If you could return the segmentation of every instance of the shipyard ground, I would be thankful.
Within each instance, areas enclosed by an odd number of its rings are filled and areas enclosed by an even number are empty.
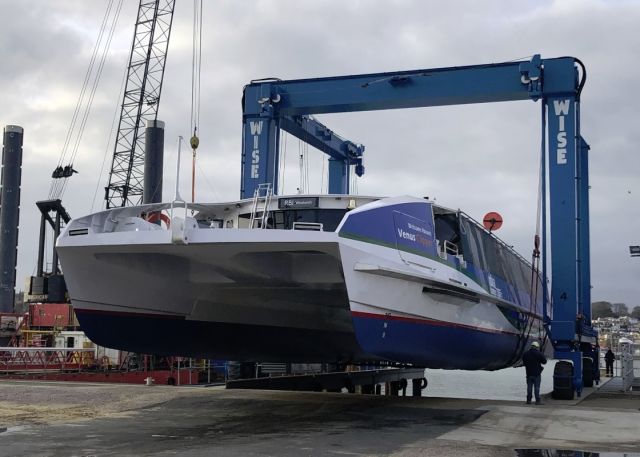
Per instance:
[[[137,456],[156,455],[205,456],[214,455],[237,456],[265,455],[282,456],[358,455],[425,456],[514,456],[519,448],[543,448],[619,452],[640,452],[640,396],[594,392],[579,401],[562,403],[549,400],[542,406],[531,406],[518,402],[432,398],[388,397],[347,394],[228,390],[218,387],[174,387],[40,382],[0,381],[0,455],[79,456]]]

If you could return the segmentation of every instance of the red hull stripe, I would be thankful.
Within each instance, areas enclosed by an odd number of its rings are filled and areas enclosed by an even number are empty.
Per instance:
[[[489,329],[468,325],[443,321],[421,318],[398,316],[369,313],[357,311],[352,311],[352,317],[366,318],[391,321],[397,321],[418,324],[445,327],[469,329],[486,333],[500,334],[519,335],[515,332],[493,329]]]

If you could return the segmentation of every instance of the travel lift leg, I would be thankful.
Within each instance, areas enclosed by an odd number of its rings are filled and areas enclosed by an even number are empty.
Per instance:
[[[582,299],[581,313],[583,317],[584,331],[590,333],[591,341],[586,341],[581,344],[581,348],[585,356],[591,358],[593,362],[592,369],[592,373],[593,381],[598,385],[600,380],[599,359],[599,347],[596,333],[592,330],[590,267],[590,254],[589,205],[589,195],[588,156],[590,147],[581,136],[578,152],[578,193],[581,205],[578,209],[579,215],[579,239],[582,241],[579,247],[580,257],[580,261],[579,266],[583,280],[580,289]]]
[[[583,349],[591,353],[590,310],[589,248],[588,229],[588,188],[586,151],[588,147],[579,134],[579,95],[568,94],[550,97],[546,100],[548,119],[550,222],[551,246],[553,254],[551,259],[553,318],[551,324],[551,338],[554,348],[554,358],[572,361],[573,367],[573,388],[579,397],[583,388],[582,370],[583,364]],[[555,68],[545,68],[545,72],[553,75]],[[545,85],[553,84],[553,79],[545,79]]]

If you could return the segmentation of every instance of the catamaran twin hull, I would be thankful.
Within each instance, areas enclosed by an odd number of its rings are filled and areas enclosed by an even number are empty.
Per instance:
[[[448,369],[498,369],[515,364],[529,340],[541,338],[539,303],[530,300],[530,267],[500,243],[461,214],[443,210],[424,200],[406,197],[377,200],[352,197],[311,197],[316,208],[265,208],[260,229],[252,218],[248,228],[237,228],[247,223],[248,201],[224,205],[195,205],[195,218],[174,210],[168,229],[144,219],[165,209],[159,205],[106,211],[72,221],[58,240],[58,250],[77,318],[86,334],[99,345],[136,352],[234,360],[321,362],[357,362],[385,361]],[[308,220],[312,210],[316,220],[337,215],[343,215],[336,229]],[[306,220],[305,230],[285,228],[292,215]],[[355,201],[364,204],[348,212],[347,205]],[[494,252],[486,252],[487,240],[493,240]],[[492,255],[505,265],[486,260]]]

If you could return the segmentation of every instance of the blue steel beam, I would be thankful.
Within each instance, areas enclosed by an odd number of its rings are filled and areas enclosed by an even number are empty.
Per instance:
[[[545,89],[554,95],[546,97],[548,122],[550,218],[552,283],[552,297],[554,312],[551,328],[551,337],[554,344],[554,354],[557,359],[567,359],[573,362],[573,386],[580,397],[582,389],[582,362],[583,354],[577,334],[583,332],[583,310],[591,305],[582,301],[589,296],[583,290],[590,285],[587,271],[581,266],[582,260],[589,258],[589,240],[585,237],[584,224],[580,221],[589,202],[584,200],[583,186],[588,185],[588,180],[579,178],[588,171],[582,168],[582,147],[579,126],[579,98],[577,77],[574,91],[564,91],[566,81],[560,80],[559,75],[569,75],[576,71],[574,61],[558,59],[545,65],[544,82]]]
[[[552,281],[551,293],[553,306],[553,316],[551,324],[551,337],[553,342],[555,359],[571,360],[573,364],[573,386],[580,397],[582,389],[582,354],[577,339],[580,298],[579,285],[583,282],[578,267],[580,255],[579,240],[577,177],[576,104],[575,96],[566,96],[547,98],[548,113],[549,153],[550,234],[552,253],[551,259]]]
[[[277,120],[272,116],[243,117],[243,132],[242,145],[243,151],[241,165],[241,198],[247,198],[252,197],[259,184],[266,183],[271,183],[274,190],[278,189],[279,137],[279,129]]]
[[[512,62],[495,64],[405,71],[283,81],[279,80],[249,84],[245,87],[244,114],[249,116],[261,114],[265,101],[272,101],[279,116],[377,110],[479,103],[536,99],[540,97],[542,65],[554,59],[543,60],[536,56],[529,62]],[[574,78],[569,77],[565,90],[575,89]],[[573,63],[572,58],[564,59]]]
[[[349,167],[355,164],[355,171],[358,176],[364,175],[364,167],[362,161],[364,146],[344,139],[318,121],[306,115],[298,116],[283,116],[280,120],[280,128],[330,156],[328,170],[329,168],[328,190],[329,194],[344,194],[349,192]]]
[[[592,320],[591,307],[590,259],[590,241],[589,218],[589,195],[588,156],[590,147],[584,139],[580,137],[578,161],[579,165],[578,195],[580,200],[579,213],[579,240],[581,240],[580,249],[580,276],[583,281],[580,288],[582,294],[581,299],[581,313],[584,317],[585,324],[591,325]]]
[[[353,164],[359,161],[361,162],[364,150],[364,146],[356,144],[341,137],[320,122],[308,116],[284,116],[280,118],[280,128],[337,160],[348,161]]]
[[[571,96],[548,98],[549,164],[550,218],[551,247],[553,252],[551,265],[553,278],[552,299],[554,306],[554,321],[551,328],[554,341],[570,341],[575,339],[576,327],[576,317],[578,313],[578,271],[577,267],[578,255],[577,221],[576,162],[576,135],[575,98]]]
[[[260,183],[271,183],[274,193],[278,194],[279,130],[285,130],[305,142],[329,155],[329,193],[346,194],[349,189],[349,167],[353,165],[358,176],[363,176],[364,168],[362,161],[364,146],[343,139],[319,122],[306,116],[286,116],[278,118],[273,115],[249,117],[245,116],[243,120],[243,150],[241,176],[241,198],[251,197]]]
[[[264,132],[281,129],[281,122],[285,117],[311,114],[375,110],[521,100],[538,100],[543,94],[542,76],[545,65],[555,61],[575,62],[573,58],[547,59],[543,60],[537,54],[531,61],[382,73],[285,81],[273,79],[251,83],[244,88],[243,105],[244,140],[243,144],[241,198],[251,197],[255,189],[260,183],[271,182],[275,190],[277,175],[273,167],[278,161],[278,143],[271,140],[278,136],[271,133],[269,139],[259,135],[256,144],[256,136],[248,126],[263,122]],[[575,92],[575,69],[559,79],[554,89],[560,93]],[[348,192],[348,187],[333,185],[343,192]],[[554,95],[545,86],[544,96]]]

